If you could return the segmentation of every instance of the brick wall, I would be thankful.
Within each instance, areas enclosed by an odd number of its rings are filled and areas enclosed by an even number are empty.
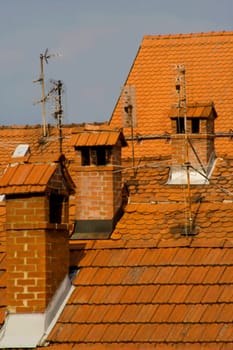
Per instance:
[[[7,267],[7,308],[9,313],[21,313],[44,312],[57,289],[69,270],[69,243],[68,220],[68,195],[66,185],[60,167],[58,167],[48,185],[46,193],[35,194],[31,193],[25,194],[11,194],[6,197],[6,241],[7,259],[6,263]],[[51,211],[59,209],[58,222],[51,222]],[[60,205],[50,206],[59,195]],[[55,196],[51,202],[51,192]],[[54,214],[53,218],[58,218]]]
[[[115,178],[113,175],[113,167],[109,166],[93,167],[80,167],[77,173],[76,177],[78,185],[76,193],[76,220],[98,219],[105,220],[112,219],[117,203],[115,191],[119,188],[119,185],[114,186],[114,182]]]
[[[76,220],[111,220],[121,206],[122,200],[122,195],[121,190],[122,184],[120,167],[121,161],[121,151],[120,147],[113,147],[110,160],[110,164],[103,166],[94,166],[96,165],[84,166],[81,165],[81,158],[80,151],[76,151],[75,168],[75,175],[74,180],[76,184]]]
[[[177,118],[172,118],[171,121],[172,130],[171,141],[172,163],[174,166],[183,164],[188,161],[192,164],[192,166],[198,169],[202,168],[202,166],[207,169],[210,161],[214,158],[213,155],[215,154],[214,137],[214,116],[212,112],[209,118],[198,118],[199,124],[199,129],[197,133],[192,133],[192,123],[195,122],[195,118],[187,118],[186,123],[186,128],[188,140],[184,138],[186,137],[184,133],[178,133],[177,126]],[[187,157],[187,147],[188,149],[188,160]]]
[[[60,230],[55,229],[54,225],[49,225],[47,221],[48,198],[41,196],[37,197],[19,198],[8,199],[6,203],[7,217],[7,301],[8,311],[13,313],[18,312],[41,312],[45,310],[54,293],[68,271],[69,261],[68,236],[68,231],[64,225],[60,226]]]
[[[187,140],[188,150],[189,162],[196,168],[200,169],[200,162],[206,168],[211,156],[214,152],[214,142],[213,137],[205,135],[197,134],[189,135],[190,143]],[[172,135],[172,165],[179,165],[183,164],[186,160],[186,156],[185,135],[183,134]]]

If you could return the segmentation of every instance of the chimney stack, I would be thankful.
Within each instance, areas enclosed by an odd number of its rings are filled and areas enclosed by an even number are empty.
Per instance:
[[[59,162],[44,164],[15,164],[8,167],[0,182],[0,191],[6,195],[6,246],[7,258],[6,262],[7,274],[7,286],[6,290],[8,315],[5,322],[6,326],[5,333],[0,343],[6,347],[30,346],[35,346],[46,330],[71,286],[68,276],[69,268],[69,247],[68,214],[69,194],[73,192],[74,186],[64,166],[63,162],[60,158]]]
[[[197,172],[202,172],[207,178],[213,166],[215,158],[214,131],[214,121],[217,116],[216,112],[212,103],[201,104],[195,103],[187,106],[186,116],[186,120],[185,122],[184,108],[175,107],[170,110],[170,115],[172,126],[171,144],[172,150],[172,177],[171,182],[176,179],[178,180],[183,178],[181,173],[185,171],[185,163],[188,162],[190,166],[191,179],[192,181],[192,173],[195,174],[193,181],[197,180],[197,182],[202,182],[207,180]],[[186,146],[188,149],[188,159],[187,161]]]
[[[121,214],[122,204],[122,187],[121,164],[121,148],[126,145],[123,135],[120,131],[115,131],[111,130],[105,131],[95,130],[91,131],[89,130],[74,135],[72,142],[76,152],[75,161],[75,181],[77,189],[76,194],[76,214],[75,231],[72,238],[79,239],[87,239],[91,238],[98,239],[108,238],[113,230],[115,225]]]

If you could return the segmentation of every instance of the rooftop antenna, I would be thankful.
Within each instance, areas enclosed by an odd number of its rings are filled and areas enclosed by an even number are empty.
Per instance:
[[[54,80],[49,81],[53,84],[53,86],[49,92],[47,96],[47,97],[51,97],[54,99],[55,103],[54,107],[54,111],[51,113],[53,117],[57,120],[57,123],[59,131],[59,150],[61,155],[62,153],[62,142],[63,138],[62,131],[62,119],[63,115],[62,100],[63,84],[61,80],[56,81]]]
[[[136,121],[136,113],[135,92],[135,86],[131,85],[123,87],[123,117],[124,115],[123,127],[130,127],[131,133],[131,138],[132,144],[131,142],[132,148],[132,164],[134,176],[136,175],[135,164],[134,140],[134,128]]]
[[[43,135],[45,138],[48,134],[46,116],[46,101],[45,88],[44,69],[44,60],[48,65],[48,60],[53,57],[62,56],[59,54],[49,54],[48,49],[47,47],[43,55],[41,52],[40,57],[40,75],[39,79],[33,81],[34,83],[39,82],[40,82],[41,86],[41,99],[35,102],[38,103],[42,103],[42,116],[43,128],[42,126],[43,131]]]
[[[187,221],[185,227],[185,234],[187,235],[192,234],[193,226],[192,210],[191,195],[190,172],[190,168],[191,166],[189,160],[189,138],[187,124],[187,109],[186,86],[186,70],[184,65],[176,65],[177,70],[176,85],[175,87],[178,94],[178,122],[179,124],[180,111],[183,110],[184,124],[184,164],[183,164],[186,169],[187,187]]]

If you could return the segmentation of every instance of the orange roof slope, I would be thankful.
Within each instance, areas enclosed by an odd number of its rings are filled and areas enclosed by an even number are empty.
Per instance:
[[[215,247],[215,242],[210,240],[208,246],[203,246],[195,243],[195,239],[183,237],[171,241],[166,235],[160,234],[160,239],[154,240],[152,245],[148,237],[148,230],[152,233],[156,226],[152,223],[150,215],[143,215],[144,225],[139,224],[137,230],[148,228],[141,241],[136,240],[99,242],[93,244],[85,242],[76,247],[72,255],[72,263],[78,265],[80,270],[74,282],[76,289],[67,304],[63,313],[51,333],[48,340],[53,344],[60,344],[69,343],[76,344],[78,349],[161,349],[162,344],[174,346],[178,349],[190,348],[225,349],[233,344],[233,304],[232,300],[233,292],[233,275],[232,244],[219,247]],[[130,236],[133,232],[133,226],[136,228],[139,217],[129,209],[125,223],[125,229]]]
[[[159,161],[145,162],[141,162],[140,167],[138,167],[135,178],[132,169],[124,169],[123,174],[124,180],[130,194],[130,203],[143,204],[153,203],[162,205],[166,209],[169,204],[174,203],[183,203],[187,202],[187,188],[183,185],[171,185],[167,184],[169,177],[169,165],[167,161]],[[209,204],[219,203],[219,209],[223,214],[225,209],[224,205],[231,202],[233,197],[233,179],[232,175],[233,167],[233,158],[226,158],[224,159],[216,159],[213,171],[206,184],[200,185],[195,185],[191,186],[190,195],[192,205],[196,208],[196,204],[211,203]],[[201,214],[202,210],[197,214]]]
[[[159,135],[171,132],[171,122],[169,116],[170,107],[179,101],[175,90],[177,71],[175,67],[177,64],[186,66],[186,81],[187,103],[200,103],[213,102],[218,116],[216,120],[216,132],[227,132],[233,128],[233,100],[232,96],[233,84],[232,64],[233,58],[233,32],[206,33],[171,35],[149,35],[144,37],[137,55],[125,84],[136,86],[136,102],[137,126],[134,131],[135,135]],[[170,145],[160,141],[148,141],[140,145],[135,145],[136,156],[151,155],[171,154]],[[111,127],[122,127],[122,98],[119,98],[110,121]],[[232,154],[232,143],[227,140],[218,143],[218,150],[225,153],[226,148]],[[130,136],[130,128],[125,128],[123,132]]]
[[[59,147],[59,130],[55,127],[50,127],[50,133],[48,137],[44,138],[42,136],[42,129],[40,125],[35,126],[4,126],[0,127],[0,176],[2,176],[5,170],[6,166],[10,163],[20,161],[16,158],[12,158],[13,153],[17,147],[21,144],[28,144],[30,148],[29,151],[29,155],[33,155],[33,157],[39,157],[41,162],[49,161],[53,161],[60,154]],[[72,157],[74,152],[69,143],[71,138],[72,134],[76,127],[74,124],[68,127],[64,125],[63,132],[63,151],[66,155],[68,159]]]
[[[71,344],[79,349],[149,349],[208,349],[227,350],[233,346],[233,222],[232,180],[231,171],[233,167],[233,159],[218,160],[209,185],[193,186],[191,190],[192,211],[195,227],[191,235],[187,235],[186,227],[187,219],[187,206],[186,189],[181,185],[166,185],[168,174],[168,167],[160,164],[159,168],[156,163],[141,165],[134,178],[131,168],[124,174],[130,194],[130,200],[110,239],[106,241],[85,241],[71,244],[71,265],[75,265],[80,269],[73,283],[76,288],[48,339],[55,349],[61,344]]]
[[[18,145],[23,144],[28,144],[30,148],[29,150],[30,162],[39,162],[44,163],[45,161],[52,162],[57,159],[58,155],[60,155],[59,130],[56,126],[49,126],[49,133],[48,137],[42,137],[42,128],[39,124],[35,126],[4,126],[0,127],[0,177],[4,174],[7,164],[16,162],[23,161],[27,159],[21,159],[12,158],[13,153]],[[62,141],[62,151],[65,155],[68,161],[66,165],[69,169],[69,173],[73,176],[73,162],[75,153],[75,149],[73,144],[73,140],[76,140],[77,135],[86,129],[87,135],[90,130],[87,125],[70,124],[72,125],[64,125],[62,129],[63,136]],[[101,134],[101,127],[106,131],[106,124],[99,124],[97,125],[93,124],[91,129],[100,130]],[[121,133],[112,131],[113,135],[117,135],[123,143],[125,142],[121,135]]]

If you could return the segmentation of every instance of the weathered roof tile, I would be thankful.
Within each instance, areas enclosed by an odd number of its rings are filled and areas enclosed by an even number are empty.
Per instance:
[[[54,328],[48,337],[49,347],[55,350],[67,345],[67,349],[115,350],[188,349],[222,349],[232,348],[232,323],[233,273],[232,266],[233,230],[232,173],[233,165],[232,138],[216,139],[217,152],[228,153],[227,157],[218,158],[208,185],[191,187],[192,212],[196,229],[191,236],[185,230],[187,215],[187,192],[184,186],[172,186],[167,184],[170,167],[171,144],[164,138],[135,143],[135,155],[140,156],[156,156],[156,159],[147,158],[141,161],[134,176],[132,169],[124,169],[123,178],[128,188],[130,197],[122,216],[109,240],[71,242],[71,265],[76,265],[79,271],[73,281],[75,288]],[[136,85],[136,93],[138,126],[134,132],[146,135],[171,133],[169,113],[172,104],[177,102],[174,94],[175,74],[169,63],[179,64],[181,57],[187,68],[187,89],[189,102],[199,102],[213,101],[218,115],[216,119],[216,130],[223,133],[231,127],[233,101],[229,94],[223,96],[224,86],[233,86],[229,68],[233,52],[233,33],[210,33],[194,35],[149,36],[145,37],[126,83]],[[5,170],[9,158],[20,139],[28,142],[32,151],[36,153],[39,163],[46,155],[51,160],[59,151],[59,142],[39,141],[39,129],[4,130],[0,128],[0,136],[10,143],[5,155],[0,148],[2,158],[1,171]],[[119,132],[91,130],[64,128],[64,149],[69,157],[71,174],[73,174],[74,146],[114,145],[119,139]],[[49,180],[49,167],[40,164],[40,174],[28,165],[30,159],[18,160],[18,165],[12,166],[5,178],[6,186],[12,182],[11,194],[16,190],[16,186],[27,183],[29,190],[35,190]],[[5,289],[1,279],[4,275],[4,239],[0,236],[0,295],[4,297]],[[211,106],[190,108],[187,112],[194,116],[209,116]],[[121,126],[121,98],[113,114],[111,125]],[[0,310],[0,325],[5,308],[2,304]],[[53,129],[52,135],[55,140],[58,135]],[[132,155],[130,146],[125,155]],[[22,160],[28,164],[21,167]],[[130,135],[130,131],[125,129],[126,135]]]
[[[225,91],[224,86],[233,86],[233,79],[230,70],[233,52],[233,32],[214,32],[206,34],[201,33],[176,36],[177,35],[164,36],[152,35],[144,37],[125,84],[135,86],[136,92],[136,111],[138,124],[134,132],[140,135],[163,135],[171,132],[171,125],[169,114],[171,106],[178,103],[178,98],[175,92],[176,77],[177,73],[174,66],[183,64],[186,68],[186,84],[187,100],[189,104],[197,102],[202,103],[213,101],[219,118],[216,119],[216,131],[221,132],[228,132],[232,127],[232,115],[233,101],[230,90]],[[171,143],[160,142],[155,146],[156,140],[144,140],[140,143],[135,143],[134,151],[136,157],[156,155],[166,155],[171,154]],[[121,95],[112,114],[110,123],[111,127],[122,127],[123,103]],[[231,140],[224,138],[217,145],[217,152],[225,153],[226,150],[232,154]],[[123,151],[124,156],[131,156],[131,146]],[[130,128],[124,128],[125,135],[130,135]],[[200,112],[206,114],[204,107]],[[200,113],[196,109],[195,114]]]

